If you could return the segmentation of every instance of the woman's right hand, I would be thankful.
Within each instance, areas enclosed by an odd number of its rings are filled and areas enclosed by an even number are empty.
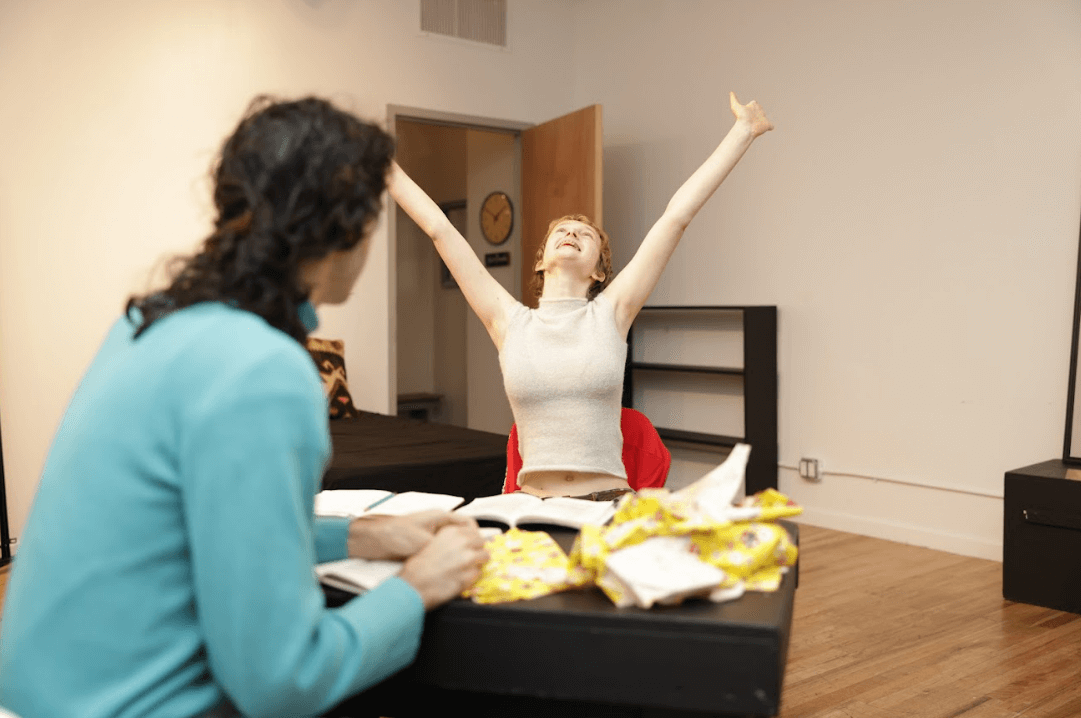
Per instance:
[[[413,587],[421,597],[427,611],[456,597],[475,582],[488,558],[483,539],[475,523],[446,525],[439,529],[429,543],[406,561],[399,576]]]
[[[737,121],[745,123],[750,129],[753,136],[757,137],[773,129],[774,125],[766,116],[764,111],[756,101],[752,101],[743,106],[736,97],[734,92],[730,92],[730,107]]]

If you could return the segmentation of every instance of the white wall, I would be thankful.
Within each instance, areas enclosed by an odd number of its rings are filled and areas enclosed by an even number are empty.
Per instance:
[[[509,52],[419,34],[418,3],[387,0],[190,0],[171,2],[58,0],[48,3],[16,0],[0,4],[0,297],[0,400],[8,499],[13,535],[21,532],[51,436],[74,387],[129,292],[147,288],[148,269],[163,255],[191,249],[207,230],[209,217],[207,171],[216,149],[255,93],[322,94],[365,117],[385,120],[388,103],[530,122],[560,114],[571,92],[566,80],[576,74],[571,53],[551,53],[550,38],[565,35],[570,27],[572,0],[538,3],[510,0]],[[345,339],[351,389],[359,407],[387,412],[393,411],[393,368],[390,364],[390,259],[385,221],[377,227],[367,269],[348,305],[322,313],[321,335]]]
[[[467,133],[467,196],[469,211],[466,237],[483,263],[485,254],[492,252],[510,252],[512,261],[509,265],[489,268],[491,275],[514,297],[520,296],[520,173],[520,143],[515,135],[469,129]],[[467,315],[468,425],[471,429],[507,434],[514,420],[504,388],[498,354],[486,330],[474,313]],[[510,238],[502,245],[492,246],[483,238],[479,221],[479,210],[485,197],[493,191],[502,191],[509,195],[517,217]]]
[[[575,5],[579,77],[574,104],[602,103],[605,109],[606,225],[614,240],[617,265],[622,267],[680,182],[707,156],[731,124],[726,92],[761,101],[778,128],[757,143],[690,227],[651,300],[655,304],[776,304],[779,308],[780,463],[793,468],[801,456],[818,458],[827,473],[820,486],[803,482],[789,467],[781,471],[780,487],[804,505],[808,522],[991,558],[1000,558],[1004,471],[1061,456],[1081,197],[1081,4],[1073,0],[936,0],[839,0],[701,3],[593,0]]]

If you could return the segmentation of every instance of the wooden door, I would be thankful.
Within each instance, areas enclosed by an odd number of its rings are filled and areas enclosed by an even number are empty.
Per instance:
[[[593,105],[522,131],[521,258],[521,301],[528,306],[537,307],[532,284],[535,256],[551,221],[566,214],[584,214],[603,228],[602,182],[603,178],[602,163],[603,137],[601,105]]]

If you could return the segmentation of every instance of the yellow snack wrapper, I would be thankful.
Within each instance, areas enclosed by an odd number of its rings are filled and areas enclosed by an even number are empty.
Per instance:
[[[775,489],[768,488],[744,500],[740,505],[750,507],[758,507],[760,511],[758,520],[768,521],[801,514],[803,509],[786,496]]]
[[[651,519],[660,524],[666,524],[678,522],[683,518],[672,510],[675,508],[670,500],[670,494],[664,490],[650,490],[647,494],[645,490],[639,494],[625,494],[619,502],[611,523],[615,525],[637,519]]]
[[[479,603],[498,603],[533,598],[584,585],[593,580],[593,575],[588,571],[572,566],[566,554],[547,533],[521,530],[515,528],[494,537],[485,544],[490,556],[477,581],[461,595]]]
[[[745,590],[751,591],[772,592],[779,589],[783,574],[786,568],[774,566],[761,569],[748,578],[743,581]]]
[[[604,540],[610,551],[638,544],[651,537],[658,536],[679,536],[688,535],[697,530],[706,530],[715,524],[692,514],[686,505],[663,489],[653,489],[638,495],[627,495],[622,499],[610,524],[603,529]]]
[[[692,545],[698,549],[699,559],[742,578],[747,578],[761,568],[772,564],[775,549],[780,540],[779,533],[785,533],[782,528],[770,524],[738,522],[709,532],[698,532],[692,536]]]
[[[731,600],[746,591],[776,591],[788,566],[794,565],[799,553],[785,529],[771,521],[801,513],[802,509],[783,494],[770,488],[743,501],[730,512],[714,511],[711,516],[699,510],[687,495],[677,496],[664,489],[649,489],[622,497],[608,526],[585,525],[579,532],[568,557],[547,533],[513,529],[487,542],[490,558],[477,582],[462,595],[480,603],[496,603],[532,598],[593,583],[617,606],[638,605],[637,594],[642,592],[633,578],[621,579],[606,567],[610,555],[656,537],[687,537],[689,551],[699,560],[721,570],[724,577],[710,594],[713,600]],[[678,591],[671,599],[679,601]]]
[[[590,577],[594,578],[603,572],[604,565],[610,552],[609,547],[605,540],[602,527],[593,525],[587,525],[582,527],[573,544],[569,559],[571,565],[589,573]]]

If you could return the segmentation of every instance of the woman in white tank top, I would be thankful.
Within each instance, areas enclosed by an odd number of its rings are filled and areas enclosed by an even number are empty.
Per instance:
[[[717,148],[677,191],[626,267],[613,278],[608,236],[584,215],[571,215],[553,221],[535,259],[536,288],[540,306],[534,310],[521,304],[488,273],[476,254],[438,206],[394,162],[388,177],[389,193],[429,237],[499,351],[505,386],[516,421],[523,464],[517,479],[522,490],[542,496],[574,496],[629,488],[621,459],[620,404],[627,332],[651,293],[688,224],[724,180],[756,138],[774,127],[756,101],[742,105],[731,92],[729,101],[736,121]]]

